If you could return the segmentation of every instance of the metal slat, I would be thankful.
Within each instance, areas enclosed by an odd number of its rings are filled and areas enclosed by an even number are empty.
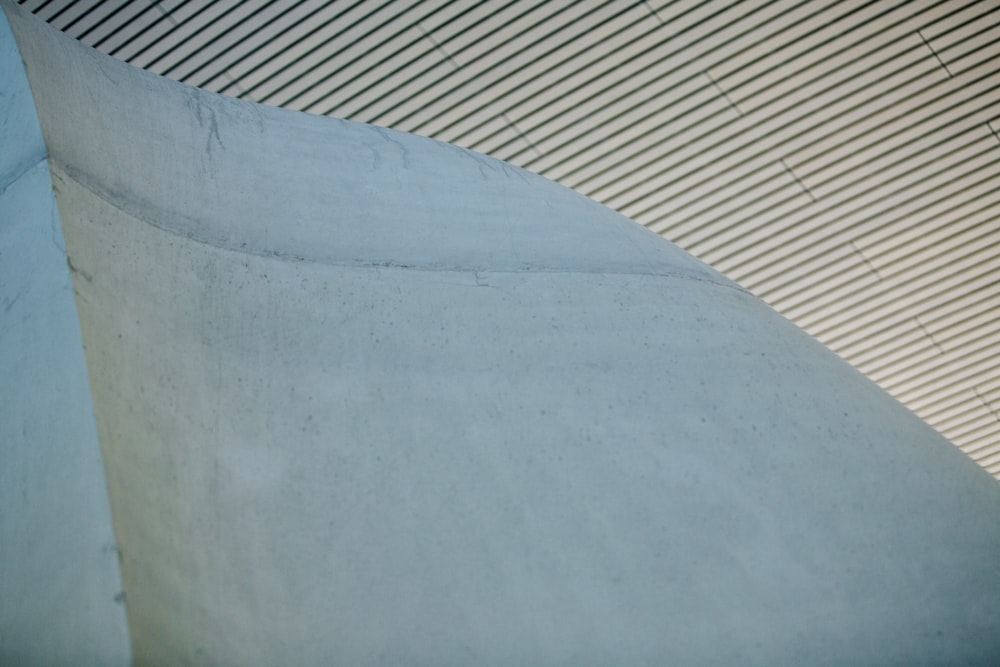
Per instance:
[[[375,14],[352,26],[350,30],[340,31],[316,50],[317,58],[307,66],[298,67],[296,75],[286,80],[277,88],[270,92],[267,99],[278,106],[308,110],[320,104],[327,95],[322,89],[331,81],[339,78],[350,79],[349,69],[360,60],[378,54],[385,44],[405,34],[410,37],[415,31],[410,24],[410,19],[419,20],[419,16],[413,13],[418,4],[410,2],[395,2],[391,7],[391,11]]]

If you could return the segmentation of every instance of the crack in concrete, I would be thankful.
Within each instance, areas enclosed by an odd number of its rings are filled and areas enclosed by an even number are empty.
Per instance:
[[[404,169],[409,169],[410,167],[409,161],[410,157],[409,149],[400,141],[392,136],[392,131],[383,127],[371,125],[373,130],[380,135],[385,142],[395,145],[400,152],[402,163]]]
[[[188,96],[187,105],[194,113],[200,127],[208,129],[208,136],[206,140],[206,152],[210,158],[213,157],[212,143],[214,139],[218,146],[224,150],[225,146],[221,138],[215,109],[209,104],[203,102],[198,91],[192,91]]]

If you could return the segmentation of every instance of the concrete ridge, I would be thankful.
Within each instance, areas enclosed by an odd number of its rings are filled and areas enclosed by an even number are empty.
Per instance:
[[[105,190],[95,186],[87,179],[78,177],[71,168],[54,160],[49,161],[57,167],[53,171],[53,178],[60,181],[67,178],[116,209],[133,218],[171,235],[233,253],[292,262],[307,262],[327,266],[353,269],[384,268],[418,271],[472,274],[564,274],[657,277],[688,280],[712,285],[752,296],[751,292],[736,283],[709,279],[696,274],[679,271],[617,271],[613,270],[558,268],[527,266],[521,269],[491,269],[487,265],[467,266],[440,264],[428,264],[387,261],[342,261],[314,258],[278,251],[270,251],[224,243],[201,237],[193,233],[184,233],[173,226],[161,224],[155,216],[149,216],[128,206]]]

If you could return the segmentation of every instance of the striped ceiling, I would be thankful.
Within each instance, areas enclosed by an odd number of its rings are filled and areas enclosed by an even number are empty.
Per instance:
[[[1000,478],[1000,8],[996,1],[761,0],[748,2],[455,1],[183,0],[27,0],[20,3],[74,37],[140,67],[201,87],[258,102],[373,123],[438,138],[502,158],[572,187],[646,225],[737,280],[866,373],[996,476]]]

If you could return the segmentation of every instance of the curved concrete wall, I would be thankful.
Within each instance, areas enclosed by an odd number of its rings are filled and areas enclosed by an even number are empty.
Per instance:
[[[183,87],[98,55],[10,8],[41,119],[70,257],[122,562],[132,648],[138,664],[994,664],[1000,653],[1000,485],[866,379],[745,291],[651,233],[570,191],[509,165],[444,144],[378,128],[261,107]]]
[[[80,331],[44,144],[23,65],[7,21],[0,11],[0,665],[125,665],[130,659],[118,564]]]

